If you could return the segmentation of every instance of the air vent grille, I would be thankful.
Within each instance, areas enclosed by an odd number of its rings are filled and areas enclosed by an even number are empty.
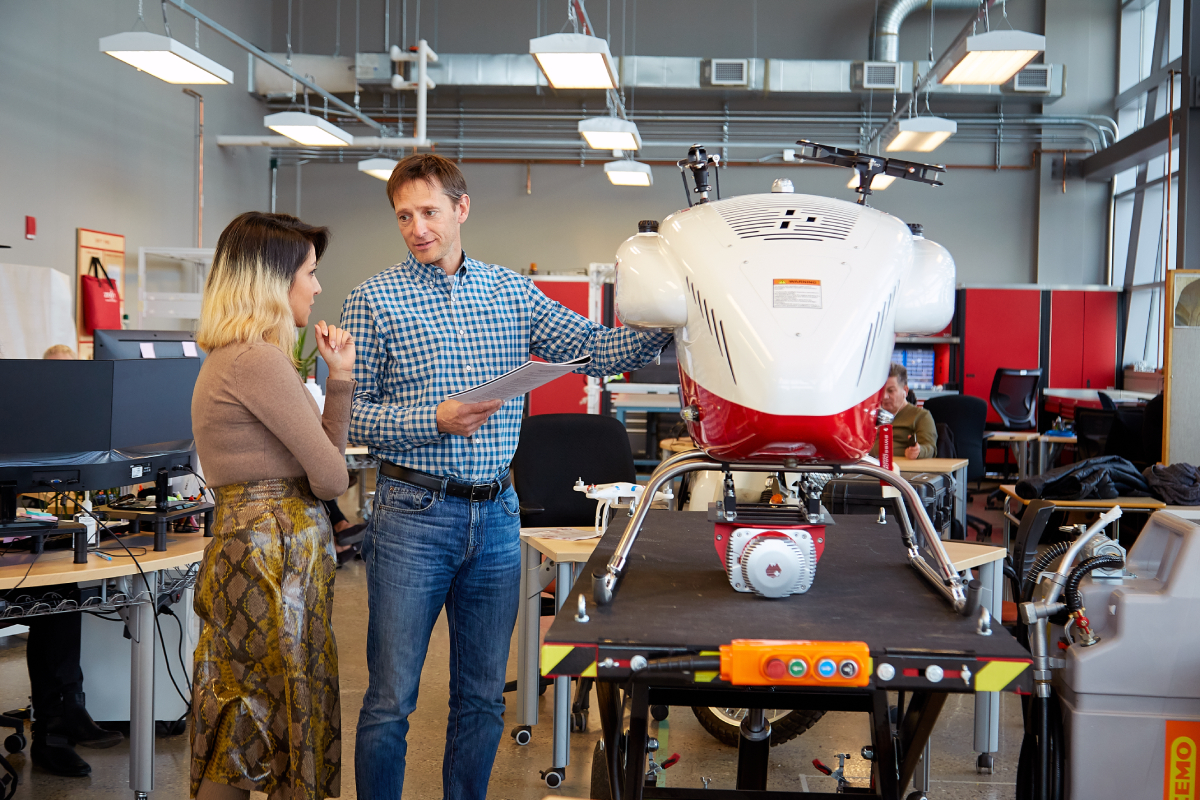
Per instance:
[[[719,203],[715,207],[725,221],[740,238],[773,241],[845,241],[857,220],[859,212],[851,206],[828,204],[797,197],[770,198],[748,197],[733,199]]]
[[[1016,74],[1013,86],[1014,90],[1028,92],[1050,92],[1051,74],[1051,67],[1047,65],[1036,65],[1025,68]]]
[[[902,72],[900,63],[890,62],[862,62],[855,65],[855,77],[860,88],[869,89],[896,90],[900,88]]]
[[[711,66],[710,83],[715,86],[745,86],[748,82],[748,59],[712,59]]]

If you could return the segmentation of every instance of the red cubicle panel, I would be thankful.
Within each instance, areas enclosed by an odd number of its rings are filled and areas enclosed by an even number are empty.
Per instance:
[[[569,413],[587,413],[586,376],[572,373],[557,379],[530,393],[530,414]],[[579,280],[541,280],[533,278],[535,285],[549,298],[586,317],[589,309],[589,282],[587,276],[579,276]]]
[[[1081,388],[1103,389],[1115,385],[1117,361],[1117,318],[1119,295],[1115,292],[1085,292],[1084,325],[1086,332],[1083,346],[1081,378],[1083,382]]]
[[[1113,386],[1115,381],[1117,349],[1117,312],[1118,294],[1114,292],[1080,291],[1053,291],[1051,299],[1050,348],[1050,364],[1047,388],[1076,389],[1105,389]]]
[[[963,328],[964,393],[988,400],[996,370],[1000,368],[1036,369],[1039,365],[1040,311],[1040,292],[1036,290],[966,289]],[[997,423],[1001,420],[989,404],[988,421]]]

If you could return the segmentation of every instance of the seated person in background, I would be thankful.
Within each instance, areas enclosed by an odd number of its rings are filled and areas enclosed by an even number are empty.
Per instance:
[[[929,411],[908,402],[907,370],[904,366],[892,363],[881,403],[883,409],[893,414],[892,431],[894,456],[912,459],[933,458],[937,449],[937,433],[934,421]],[[872,456],[878,457],[878,441],[870,452]]]
[[[26,649],[27,666],[30,680],[33,721],[31,755],[34,764],[54,774],[70,777],[85,777],[92,769],[73,749],[76,744],[94,748],[112,747],[123,740],[122,734],[100,729],[86,711],[81,665],[81,613],[60,613],[23,619],[29,628]],[[54,345],[45,352],[43,358],[55,360],[76,360],[76,353],[67,345]],[[42,593],[54,592],[66,598],[79,599],[76,584],[40,587]]]

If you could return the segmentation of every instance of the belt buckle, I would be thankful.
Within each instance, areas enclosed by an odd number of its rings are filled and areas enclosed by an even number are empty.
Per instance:
[[[492,483],[486,484],[471,484],[470,491],[470,502],[479,502],[485,500],[491,500],[491,491],[493,487]],[[477,497],[477,489],[480,493]]]

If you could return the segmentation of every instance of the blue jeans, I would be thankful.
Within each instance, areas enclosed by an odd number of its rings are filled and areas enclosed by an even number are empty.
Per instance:
[[[362,800],[399,800],[403,786],[409,717],[417,703],[420,676],[433,627],[444,605],[448,617],[450,650],[450,701],[443,769],[443,797],[449,800],[484,800],[493,763],[503,731],[505,671],[519,602],[519,511],[517,495],[511,486],[494,501],[469,502],[379,475],[374,510],[361,551],[366,564],[370,615],[367,645],[369,683],[358,722],[355,764],[358,797]]]

